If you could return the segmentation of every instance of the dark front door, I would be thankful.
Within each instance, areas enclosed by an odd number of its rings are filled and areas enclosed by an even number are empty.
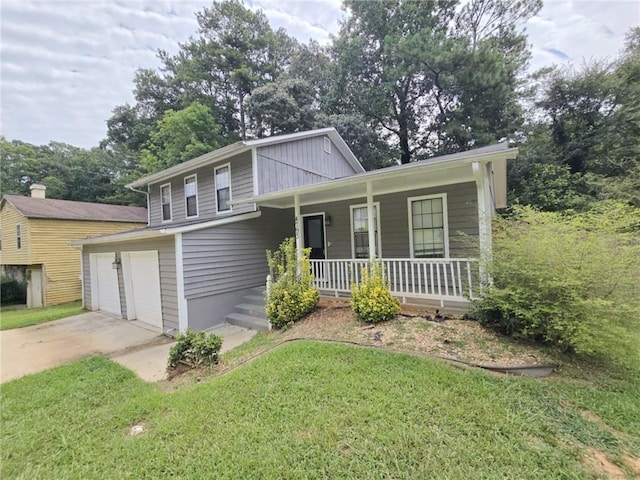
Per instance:
[[[322,215],[303,216],[304,248],[311,248],[310,259],[325,259],[325,249],[324,226],[324,216]]]

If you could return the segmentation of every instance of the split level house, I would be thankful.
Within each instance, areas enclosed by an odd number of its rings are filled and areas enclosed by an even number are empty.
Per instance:
[[[149,225],[144,229],[72,242],[83,251],[84,306],[130,319],[142,320],[170,335],[191,328],[207,329],[226,322],[266,329],[266,323],[255,323],[268,272],[265,251],[276,249],[285,238],[295,236],[298,250],[310,248],[314,281],[322,293],[337,296],[349,293],[351,281],[358,281],[359,268],[374,257],[384,263],[392,292],[404,300],[417,299],[445,302],[464,302],[479,292],[479,253],[491,251],[491,217],[496,207],[504,204],[506,195],[506,161],[516,156],[517,150],[502,144],[366,172],[334,128],[238,142],[135,181],[127,187],[148,195]]]
[[[82,295],[80,252],[69,245],[70,241],[81,238],[129,230],[146,226],[148,220],[146,208],[61,200],[46,198],[46,186],[34,184],[30,188],[32,196],[4,195],[0,203],[0,261],[3,275],[11,277],[22,283],[26,283],[26,303],[28,307],[43,307],[78,300]]]

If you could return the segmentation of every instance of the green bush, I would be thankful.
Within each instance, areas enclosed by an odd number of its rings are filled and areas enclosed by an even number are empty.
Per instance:
[[[172,372],[181,364],[191,367],[202,365],[212,365],[218,363],[220,350],[223,342],[222,338],[214,334],[208,334],[203,331],[195,331],[188,328],[185,333],[181,333],[176,336],[176,343],[171,347],[168,360],[167,371]]]
[[[555,345],[566,351],[596,355],[616,363],[627,364],[640,364],[640,291],[638,285],[640,270],[640,209],[617,203],[603,202],[585,213],[541,213],[529,208],[518,208],[510,219],[496,220],[494,226],[494,246],[493,261],[488,267],[494,282],[473,305],[474,313],[480,322],[508,335]]]
[[[374,261],[361,269],[361,280],[359,284],[352,280],[351,285],[352,300],[351,302],[352,308],[355,314],[359,319],[368,323],[377,323],[391,319],[398,315],[400,311],[400,305],[398,299],[392,296],[390,292],[389,285],[384,276],[384,267],[379,263]]]
[[[0,305],[11,305],[26,304],[26,284],[17,281],[9,277],[2,276],[0,279]]]
[[[286,328],[315,309],[319,300],[319,292],[313,285],[313,278],[309,261],[310,249],[304,249],[300,264],[299,273],[295,242],[292,237],[284,240],[276,252],[267,251],[267,257],[270,273],[271,283],[266,294],[266,314],[273,328]]]

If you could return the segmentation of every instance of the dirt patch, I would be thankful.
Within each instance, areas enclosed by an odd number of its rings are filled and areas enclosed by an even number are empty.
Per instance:
[[[583,460],[583,464],[587,469],[596,474],[598,478],[619,479],[625,479],[626,477],[621,468],[609,461],[604,453],[594,448],[588,448]]]
[[[638,457],[634,457],[629,455],[625,455],[624,454],[623,459],[625,463],[638,478],[640,478],[640,458]]]
[[[539,365],[552,363],[552,359],[532,347],[516,343],[489,330],[474,321],[463,320],[456,316],[447,317],[445,310],[442,314],[448,319],[441,323],[426,320],[435,317],[435,312],[413,308],[403,308],[401,314],[393,320],[374,325],[367,325],[355,318],[347,301],[321,300],[317,310],[282,334],[282,339],[297,338],[314,338],[332,340],[345,340],[366,344],[435,355],[453,359],[493,366],[502,365],[518,366],[523,365]]]

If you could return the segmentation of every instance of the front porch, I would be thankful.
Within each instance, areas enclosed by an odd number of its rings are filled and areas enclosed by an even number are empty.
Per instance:
[[[382,264],[393,295],[400,298],[403,303],[407,303],[408,299],[438,301],[442,307],[445,302],[463,303],[475,298],[479,293],[479,263],[477,259],[465,258],[417,259],[418,258],[384,259],[375,260]],[[367,266],[370,260],[364,259],[310,259],[315,286],[325,295],[342,296],[350,293],[352,282],[360,282],[362,268]]]
[[[317,288],[325,295],[340,296],[350,294],[352,281],[359,282],[361,268],[373,260],[382,262],[392,293],[404,302],[419,300],[465,304],[479,295],[488,278],[480,259],[491,256],[491,218],[497,206],[504,206],[506,201],[506,160],[515,157],[517,150],[501,144],[456,154],[430,159],[303,186],[297,188],[260,194],[236,202],[290,211],[295,224],[296,247],[300,258],[303,248],[309,248],[311,266]]]

